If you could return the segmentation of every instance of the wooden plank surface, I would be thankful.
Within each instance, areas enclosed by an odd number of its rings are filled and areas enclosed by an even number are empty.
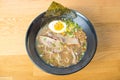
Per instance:
[[[32,63],[27,54],[25,47],[25,38],[26,32],[29,26],[33,19],[46,10],[52,1],[50,0],[0,0],[0,80],[120,80],[120,0],[53,0],[59,2],[65,6],[69,8],[74,9],[80,12],[89,18],[94,25],[97,33],[98,39],[98,46],[97,51],[93,59],[90,64],[80,71],[76,73],[69,75],[62,76],[52,75],[45,72],[40,69]]]

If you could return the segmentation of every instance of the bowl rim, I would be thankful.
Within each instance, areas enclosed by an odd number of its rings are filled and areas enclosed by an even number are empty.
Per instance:
[[[30,32],[30,31],[33,24],[33,22],[35,22],[38,18],[39,20],[39,16],[40,16],[46,12],[46,11],[37,16],[31,23],[29,26],[29,27],[26,33],[25,40],[26,51],[29,57],[34,64],[38,66],[38,68],[42,69],[42,70],[51,74],[60,75],[66,75],[74,73],[82,69],[88,65],[90,63],[94,56],[97,49],[97,42],[98,44],[97,35],[93,25],[89,19],[85,16],[79,12],[75,10],[72,11],[74,11],[80,15],[84,20],[85,18],[85,20],[87,23],[88,24],[91,26],[90,28],[92,31],[94,35],[95,41],[95,48],[93,53],[92,56],[89,57],[87,61],[87,63],[77,70],[66,73],[55,73],[51,71],[48,71],[42,68],[38,65],[38,63],[33,60],[32,55],[29,54],[31,53],[28,45],[29,39],[28,40]]]

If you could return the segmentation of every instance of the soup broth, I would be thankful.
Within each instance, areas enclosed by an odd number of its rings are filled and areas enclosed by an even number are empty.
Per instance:
[[[87,48],[87,37],[85,33],[79,25],[71,20],[54,20],[50,22],[43,26],[39,31],[36,38],[36,49],[41,59],[42,57],[43,61],[52,66],[59,67],[69,67],[69,66],[77,64],[82,58],[83,57],[85,52]]]

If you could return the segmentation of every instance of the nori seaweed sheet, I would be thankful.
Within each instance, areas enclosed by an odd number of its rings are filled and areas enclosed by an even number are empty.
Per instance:
[[[72,10],[67,8],[60,4],[54,1],[53,1],[49,7],[45,14],[45,17],[60,17],[60,16],[64,18],[64,17],[70,19],[71,18],[75,18],[76,17],[76,13],[75,15],[74,11],[72,11]]]

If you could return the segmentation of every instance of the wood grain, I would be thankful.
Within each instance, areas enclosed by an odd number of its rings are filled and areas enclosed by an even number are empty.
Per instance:
[[[98,47],[95,55],[93,59],[90,64],[80,71],[76,73],[64,76],[52,75],[45,72],[40,69],[35,65],[32,62],[29,58],[26,51],[25,46],[25,38],[26,32],[29,26],[33,19],[46,10],[52,1],[50,0],[0,0],[0,80],[52,80],[120,80],[120,0],[73,0],[53,0],[59,2],[65,6],[78,11],[80,12],[89,18],[94,25],[97,33],[98,39]]]

